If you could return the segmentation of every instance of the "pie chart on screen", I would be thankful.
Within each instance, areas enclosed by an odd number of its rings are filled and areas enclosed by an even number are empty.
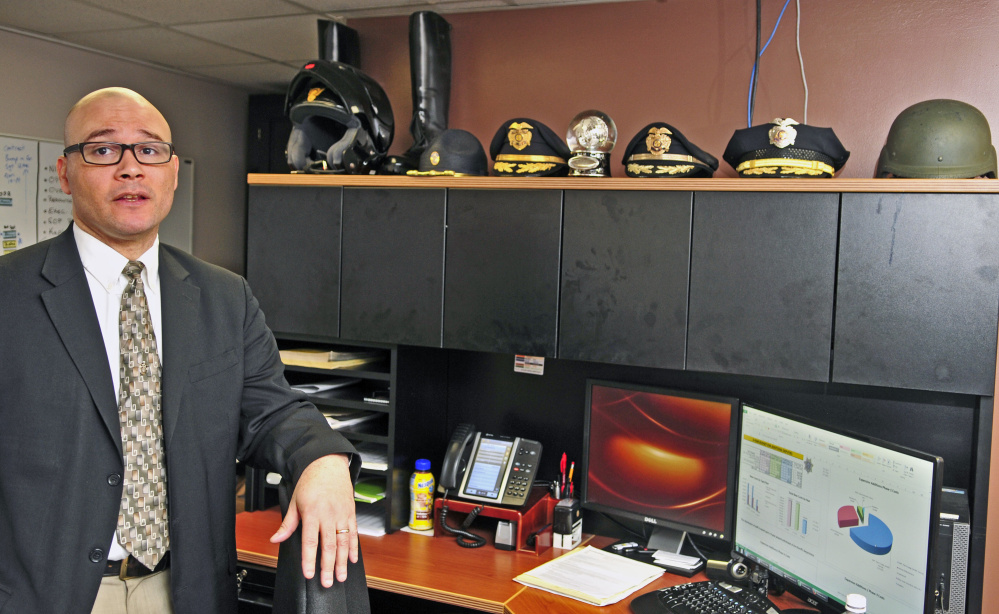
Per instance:
[[[837,511],[837,523],[840,528],[849,528],[850,537],[856,545],[868,553],[876,555],[885,555],[891,551],[893,543],[893,536],[891,530],[882,520],[872,513],[867,513],[863,507],[843,506]]]

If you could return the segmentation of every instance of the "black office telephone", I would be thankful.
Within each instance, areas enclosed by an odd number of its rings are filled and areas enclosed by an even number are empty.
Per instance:
[[[500,436],[476,431],[473,425],[465,423],[458,425],[451,438],[443,464],[439,484],[442,490],[457,490],[458,497],[497,505],[519,507],[525,504],[530,494],[539,464],[542,448],[541,442],[515,437]]]

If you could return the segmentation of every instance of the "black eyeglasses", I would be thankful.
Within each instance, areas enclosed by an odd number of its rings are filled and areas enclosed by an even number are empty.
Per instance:
[[[137,161],[142,164],[147,165],[165,164],[171,160],[174,152],[172,143],[155,141],[128,144],[109,142],[85,142],[72,145],[64,149],[63,154],[68,156],[71,152],[79,152],[85,163],[96,165],[116,165],[122,160],[125,150],[131,150]]]

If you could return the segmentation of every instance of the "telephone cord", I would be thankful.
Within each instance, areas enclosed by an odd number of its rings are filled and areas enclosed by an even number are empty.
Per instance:
[[[484,538],[467,530],[482,510],[484,506],[479,506],[473,509],[467,516],[460,528],[453,528],[447,524],[446,517],[448,510],[446,502],[443,502],[440,513],[440,522],[442,530],[457,536],[457,542],[459,546],[467,548],[476,548],[484,546],[488,541]]]

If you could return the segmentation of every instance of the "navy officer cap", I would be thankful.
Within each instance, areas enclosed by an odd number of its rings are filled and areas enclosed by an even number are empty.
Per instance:
[[[742,177],[832,177],[848,160],[850,153],[842,145],[831,128],[817,127],[801,124],[790,118],[785,119],[777,118],[770,123],[736,130],[722,156]]]
[[[641,129],[630,141],[625,151],[622,162],[629,177],[649,178],[654,177],[711,177],[719,165],[718,160],[692,143],[676,128],[664,122],[654,122]]]
[[[543,123],[529,118],[515,118],[504,123],[495,134],[490,146],[490,153],[494,162],[493,171],[500,176],[566,176],[569,171],[567,161],[571,153],[565,142]]]
[[[456,176],[488,176],[487,159],[483,147],[476,137],[468,131],[457,129],[447,129],[440,133],[427,147],[420,156],[418,170],[408,170],[406,175],[435,176],[439,175]]]

